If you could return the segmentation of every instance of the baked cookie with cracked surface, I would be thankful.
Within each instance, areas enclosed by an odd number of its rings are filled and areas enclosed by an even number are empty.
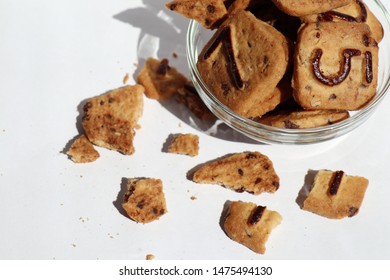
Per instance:
[[[304,201],[302,209],[306,210],[325,217],[333,219],[338,219],[355,216],[358,212],[360,208],[369,182],[366,178],[359,176],[352,176],[348,175],[343,171],[338,171],[320,170],[315,177],[313,185],[308,196]]]
[[[82,134],[76,138],[66,153],[74,163],[87,163],[92,162],[99,158],[99,154],[92,144],[84,134]]]
[[[349,4],[353,0],[272,0],[276,6],[284,12],[290,15],[299,17],[306,15],[319,13],[331,10]]]
[[[229,15],[228,19],[223,23],[205,46],[199,56],[197,67],[204,82],[212,93],[224,104],[232,110],[244,117],[257,117],[263,115],[269,108],[262,105],[272,97],[275,88],[286,72],[289,61],[290,51],[290,44],[284,35],[268,24],[256,18],[252,13],[243,10],[239,10]]]
[[[187,18],[196,20],[199,23],[204,27],[208,29],[212,29],[216,27],[219,23],[227,14],[227,10],[225,4],[223,0],[200,0],[196,1],[190,0],[175,0],[165,4],[166,8],[178,13]]]
[[[135,129],[138,125],[138,121],[143,112],[143,100],[144,88],[140,85],[135,85],[131,86],[127,86],[110,91],[100,96],[89,99],[83,107],[84,113],[82,124],[89,141],[96,145],[120,152],[129,155],[133,154],[135,150],[133,145],[133,141],[135,134]]]
[[[296,110],[294,111],[282,111],[268,114],[259,119],[260,123],[275,127],[293,129],[298,129],[313,128],[327,125],[339,122],[348,118],[349,118],[349,112],[344,110],[343,111],[333,110]]]
[[[309,15],[307,16],[301,17],[301,20],[305,22],[330,21],[335,22],[341,21],[350,22],[365,23],[369,26],[372,33],[372,38],[378,43],[382,40],[384,35],[384,31],[382,25],[375,15],[371,11],[367,5],[361,0],[353,0],[351,3],[345,6],[318,14]]]
[[[176,68],[169,65],[169,60],[165,58],[159,60],[151,57],[146,60],[144,65],[137,77],[137,82],[142,85],[145,89],[145,94],[148,98],[153,99],[167,99],[176,94],[178,89],[183,87],[188,81],[186,77],[179,72]]]
[[[217,184],[238,192],[243,192],[245,191],[257,195],[266,192],[273,193],[277,191],[279,187],[279,178],[275,170],[272,161],[267,156],[262,154],[259,152],[243,152],[230,155],[207,163],[193,173],[193,181],[197,183],[213,184]]]
[[[267,207],[257,205],[251,202],[233,201],[230,205],[227,215],[223,225],[224,230],[228,237],[237,242],[247,247],[257,253],[264,254],[266,251],[266,244],[273,229],[279,225],[282,220],[282,216],[276,211],[269,210]]]
[[[193,157],[199,154],[199,139],[198,135],[192,134],[191,133],[183,134],[181,133],[179,134],[174,135],[172,140],[168,147],[167,151],[170,153],[180,154],[187,155]]]
[[[122,208],[123,208],[131,219],[137,222],[144,223],[148,223],[158,219],[167,212],[165,196],[163,190],[163,185],[161,179],[147,178],[129,178],[127,181],[127,190],[123,198]]]
[[[295,101],[305,109],[358,110],[365,106],[376,94],[378,75],[378,45],[372,37],[369,26],[363,23],[335,22],[316,22],[305,25],[300,29],[295,54],[295,69],[292,81]]]

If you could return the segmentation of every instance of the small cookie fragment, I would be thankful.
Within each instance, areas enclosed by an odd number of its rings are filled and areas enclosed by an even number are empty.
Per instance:
[[[355,216],[358,212],[361,205],[369,182],[366,178],[358,176],[350,176],[341,171],[320,170],[315,177],[313,185],[308,197],[304,201],[302,209],[306,210],[331,219],[338,219]]]
[[[263,206],[258,206],[254,203],[250,202],[232,201],[224,224],[224,230],[231,239],[247,247],[257,253],[264,254],[266,250],[265,244],[266,244],[273,229],[281,223],[282,217],[278,212],[270,210]]]
[[[145,94],[148,98],[161,100],[162,99],[167,99],[176,94],[177,90],[182,87],[188,82],[187,78],[176,70],[176,68],[170,66],[168,59],[164,58],[160,60],[153,58],[148,58],[145,63],[144,66],[137,77],[137,82],[145,87]]]
[[[122,87],[108,92],[100,96],[89,99],[83,107],[84,113],[82,124],[89,141],[96,145],[120,152],[124,154],[130,155],[134,153],[133,139],[135,134],[134,128],[138,127],[138,121],[143,112],[143,96],[144,88],[139,85]]]
[[[221,159],[213,161],[204,165],[193,174],[193,181],[197,183],[216,184],[220,185],[238,192],[243,192],[245,191],[257,195],[263,192],[273,193],[279,189],[279,178],[274,169],[272,161],[266,156],[258,152],[243,152],[226,156]]]
[[[175,0],[165,4],[166,8],[176,12],[187,18],[196,20],[199,23],[206,29],[213,29],[227,14],[227,10],[223,0],[202,0],[198,1],[190,0]]]
[[[272,0],[276,6],[284,12],[290,15],[295,16],[301,16],[318,13],[328,11],[349,4],[353,0],[298,0],[300,1],[294,0]]]
[[[156,257],[152,254],[147,254],[145,258],[147,260],[152,260]]]
[[[122,206],[130,218],[137,222],[144,223],[148,223],[158,219],[167,212],[165,197],[163,191],[163,185],[161,179],[145,178],[129,178],[127,182],[127,191],[124,196]]]
[[[308,111],[302,110],[296,111],[284,111],[271,114],[263,116],[259,121],[261,123],[272,126],[281,128],[296,129],[314,128],[317,127],[324,126],[339,122],[349,117],[349,112],[344,110],[345,111],[327,110],[312,110]]]
[[[98,152],[99,151],[96,151],[92,144],[84,134],[82,135],[81,135],[77,138],[75,140],[72,144],[69,149],[66,153],[70,158],[70,159],[76,163],[87,163],[95,161],[100,156]]]
[[[168,151],[169,153],[173,153],[187,155],[193,157],[198,155],[199,149],[199,139],[198,135],[187,133],[189,134],[179,134],[175,135],[168,147]]]

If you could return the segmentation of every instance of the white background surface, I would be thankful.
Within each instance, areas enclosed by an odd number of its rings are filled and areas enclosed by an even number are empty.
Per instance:
[[[221,125],[210,131],[207,124],[200,123],[182,106],[173,101],[160,103],[146,98],[144,112],[135,140],[135,155],[127,156],[98,147],[101,156],[95,163],[75,164],[63,153],[70,142],[80,131],[81,108],[87,99],[123,85],[123,78],[127,72],[130,77],[128,84],[132,84],[146,57],[169,58],[171,65],[188,74],[185,53],[185,35],[188,21],[164,8],[164,0],[88,0],[46,1],[0,0],[0,259],[144,259],[146,254],[152,253],[159,259],[390,259],[390,192],[389,183],[390,133],[388,127],[390,100],[388,96],[370,119],[356,130],[343,137],[319,144],[300,146],[265,145],[254,142]],[[218,186],[196,184],[187,179],[187,173],[199,164],[227,154],[242,151],[259,151],[271,157],[281,181],[280,189],[274,194],[255,196],[245,193],[239,194]],[[340,220],[327,219],[299,209],[296,199],[309,171],[323,169],[343,169],[347,174],[365,176],[370,182],[360,213],[356,217]],[[266,255],[259,255],[228,238],[218,224],[225,202],[230,200],[252,201],[280,212],[284,218],[282,224],[274,230],[267,244]],[[169,212],[157,221],[149,224],[138,224],[125,217],[119,205],[122,180],[131,177],[162,178]],[[200,154],[194,158],[162,152],[162,148],[170,133],[196,133],[200,138]],[[173,52],[178,53],[178,58],[171,57]],[[389,10],[389,1],[384,1]]]

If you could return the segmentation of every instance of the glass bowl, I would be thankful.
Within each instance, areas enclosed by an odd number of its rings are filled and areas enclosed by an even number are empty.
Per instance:
[[[307,144],[325,141],[345,134],[351,131],[366,121],[372,114],[384,98],[390,85],[390,15],[380,1],[376,0],[366,0],[365,2],[381,23],[383,27],[385,36],[379,45],[379,61],[378,84],[376,96],[361,110],[350,112],[349,118],[339,122],[325,126],[313,128],[301,129],[292,129],[272,127],[241,116],[237,114],[219,101],[208,88],[201,78],[196,66],[198,56],[204,46],[213,34],[214,31],[207,30],[193,20],[190,21],[187,33],[187,58],[190,70],[190,77],[195,87],[203,101],[215,116],[232,128],[257,141],[270,144]]]

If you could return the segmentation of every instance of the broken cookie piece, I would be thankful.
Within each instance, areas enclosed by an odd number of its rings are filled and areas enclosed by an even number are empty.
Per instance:
[[[137,222],[144,223],[148,223],[158,219],[167,212],[165,197],[163,191],[163,185],[161,179],[145,178],[130,178],[127,182],[127,191],[124,196],[122,206],[123,208],[131,219]]]
[[[69,149],[66,153],[74,163],[87,163],[95,161],[100,156],[86,136],[84,134],[77,137],[72,144]]]
[[[140,85],[127,86],[110,91],[100,96],[89,99],[84,106],[84,114],[82,122],[83,127],[88,138],[93,144],[123,153],[129,155],[133,154],[135,150],[133,144],[133,140],[135,133],[134,129],[138,126],[138,121],[143,112],[143,96],[144,88]]]
[[[217,184],[233,190],[237,192],[243,192],[245,191],[256,195],[265,192],[274,193],[279,187],[279,178],[274,169],[272,161],[266,156],[258,152],[243,152],[226,156],[218,160],[213,161],[204,165],[193,174],[193,181],[198,183]]]
[[[255,203],[238,201],[232,201],[223,226],[226,233],[231,239],[239,243],[260,254],[264,254],[266,250],[265,244],[266,244],[273,229],[281,223],[282,217],[278,212],[269,210],[265,207],[256,205]]]
[[[358,212],[362,203],[368,183],[366,178],[358,176],[350,176],[341,171],[320,170],[316,176],[311,190],[308,196],[303,203],[303,209],[328,218],[334,219],[338,219],[355,216]]]
[[[169,153],[173,153],[187,155],[193,157],[197,155],[198,155],[199,149],[199,137],[196,135],[188,133],[189,134],[180,134],[174,135],[173,139],[169,145],[168,147],[168,151]]]
[[[138,83],[144,86],[145,90],[145,94],[148,98],[153,99],[167,99],[176,94],[178,89],[183,87],[188,81],[186,77],[176,70],[176,68],[170,66],[168,59],[164,59],[160,60],[153,58],[148,58],[145,63],[137,78]]]
[[[187,18],[196,20],[199,23],[206,29],[211,29],[215,28],[222,19],[227,16],[227,10],[223,0],[202,0],[198,1],[188,0],[175,0],[166,4],[165,6],[172,11],[176,12]]]

